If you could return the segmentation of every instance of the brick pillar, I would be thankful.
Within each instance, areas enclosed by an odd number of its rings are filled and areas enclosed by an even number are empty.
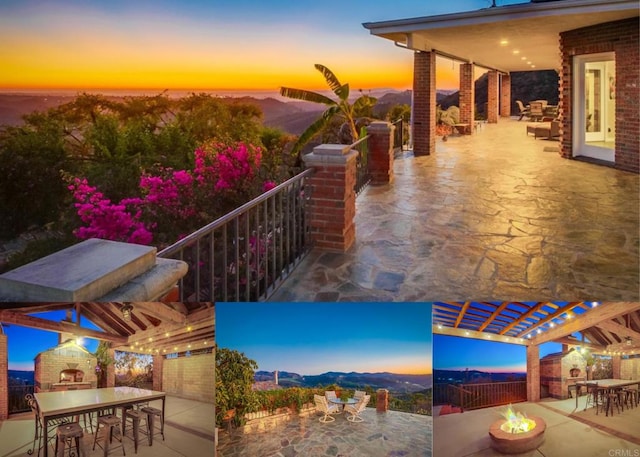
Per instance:
[[[423,52],[419,51],[414,54],[413,102],[412,111],[412,130],[413,148],[414,156],[420,156],[429,155],[435,151],[436,99],[436,82],[435,78],[436,64],[436,56],[434,52]]]
[[[612,375],[614,379],[621,379],[621,356],[619,355],[614,355],[612,358]]]
[[[540,364],[539,347],[536,345],[529,345],[526,350],[527,366],[527,401],[532,402],[538,402],[540,399]]]
[[[152,389],[158,391],[162,391],[163,383],[162,384],[163,374],[163,367],[164,355],[153,355],[153,376],[152,381],[153,385]]]
[[[376,394],[376,412],[386,412],[388,409],[388,397],[389,391],[386,389],[377,389]]]
[[[309,227],[314,246],[321,249],[345,252],[351,247],[355,240],[355,200],[356,160],[358,152],[345,145],[329,144],[324,144],[314,148],[312,153],[302,156],[307,168],[314,168],[315,172],[309,180],[311,189],[310,214]]]
[[[8,352],[7,335],[0,333],[0,420],[4,420],[8,418],[8,376]],[[0,332],[2,332],[1,327],[0,328]]]
[[[106,387],[115,387],[115,362],[113,362],[107,366],[106,381]],[[110,359],[115,361],[115,349],[110,348],[108,351],[108,355]]]
[[[393,168],[394,158],[393,142],[395,126],[387,122],[380,122],[376,121],[371,123],[367,128],[367,132],[370,136],[368,140],[369,152],[369,169],[371,176],[371,185],[378,185],[387,184],[393,182],[394,178]]]
[[[499,99],[499,73],[495,70],[491,70],[488,72],[487,115],[487,121],[490,123],[497,123],[498,119]]]
[[[503,117],[507,117],[507,118],[511,116],[511,82],[509,74],[502,74],[501,79],[500,104],[500,116]]]
[[[474,87],[475,82],[474,77],[474,65],[471,63],[464,63],[460,65],[460,80],[459,97],[460,123],[465,124],[474,125],[475,88]],[[472,127],[469,132],[473,131]]]

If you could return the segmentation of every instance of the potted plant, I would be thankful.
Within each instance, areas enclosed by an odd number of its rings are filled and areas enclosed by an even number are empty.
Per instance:
[[[593,376],[593,366],[595,362],[595,359],[591,353],[589,352],[584,355],[586,364],[587,380],[592,380]]]
[[[233,423],[237,425],[241,425],[245,413],[254,411],[258,404],[257,398],[252,389],[254,373],[257,368],[257,363],[236,350],[224,349],[217,349],[216,354],[216,424],[220,426]]]
[[[345,390],[341,392],[339,398],[344,402],[346,402],[349,398],[349,392]]]

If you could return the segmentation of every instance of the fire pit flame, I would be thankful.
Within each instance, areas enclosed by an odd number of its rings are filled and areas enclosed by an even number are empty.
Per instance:
[[[530,431],[535,428],[536,424],[534,420],[528,418],[519,412],[515,412],[515,411],[510,404],[502,414],[506,421],[504,423],[500,428],[505,432],[517,434],[518,433],[525,433]]]

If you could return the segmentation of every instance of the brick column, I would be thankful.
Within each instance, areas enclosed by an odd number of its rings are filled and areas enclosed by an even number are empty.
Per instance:
[[[9,409],[8,402],[8,352],[7,335],[0,333],[0,420],[4,420],[8,418]],[[0,332],[2,332],[1,327]]]
[[[163,367],[164,355],[153,355],[153,376],[152,380],[153,386],[153,390],[162,391],[163,383],[162,384],[163,374]]]
[[[498,82],[499,76],[497,70],[491,70],[488,72],[487,115],[487,121],[490,123],[497,123],[498,119],[499,97],[499,87]]]
[[[423,52],[419,51],[414,54],[413,102],[412,111],[412,130],[413,148],[414,156],[420,156],[429,155],[435,152],[436,99],[436,82],[435,78],[436,64],[436,56],[434,52]]]
[[[526,350],[527,366],[527,401],[532,402],[538,402],[540,399],[540,364],[539,347],[536,345],[529,345]]]
[[[500,104],[500,116],[503,117],[507,117],[507,118],[511,116],[511,82],[509,74],[502,74],[501,79]]]
[[[386,389],[377,389],[376,394],[376,412],[386,412],[388,409],[388,397],[389,391]]]
[[[460,123],[473,125],[474,121],[475,101],[475,94],[474,65],[471,63],[464,63],[460,65],[460,82],[459,97]],[[472,128],[468,131],[473,132]]]
[[[113,362],[107,366],[106,381],[106,387],[115,387],[115,362]],[[111,348],[108,351],[108,355],[110,359],[115,361],[115,350]]]
[[[619,355],[614,355],[612,358],[612,375],[614,379],[621,379],[621,356]]]
[[[316,169],[309,181],[311,188],[310,215],[309,227],[314,246],[321,249],[345,252],[351,247],[355,240],[355,200],[356,160],[358,152],[346,145],[324,144],[314,148],[312,153],[303,156],[306,167]]]
[[[371,176],[371,185],[379,185],[391,183],[394,179],[393,167],[394,159],[393,142],[395,126],[387,122],[380,122],[376,121],[371,123],[367,128],[367,132],[370,136],[368,140],[369,152],[369,169]]]

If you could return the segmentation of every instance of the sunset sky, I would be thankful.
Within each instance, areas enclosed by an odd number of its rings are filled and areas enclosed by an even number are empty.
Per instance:
[[[0,90],[55,89],[151,89],[252,90],[277,91],[281,85],[313,89],[325,89],[324,79],[312,66],[320,62],[334,71],[343,82],[349,82],[353,89],[389,88],[408,89],[412,84],[413,55],[410,51],[397,48],[392,42],[370,35],[361,23],[475,10],[491,6],[491,0],[451,0],[443,3],[420,0],[401,0],[390,2],[328,0],[314,3],[291,0],[222,0],[184,1],[154,0],[64,1],[4,0],[0,3]],[[457,68],[444,60],[437,76],[438,89],[457,88]],[[498,6],[526,2],[522,0],[497,0]]]
[[[330,371],[355,372],[391,372],[401,374],[427,374],[432,372],[431,325],[431,305],[426,303],[216,303],[216,342],[218,347],[238,350],[257,362],[260,370],[272,371],[276,370],[293,372],[303,375],[315,375]]]

